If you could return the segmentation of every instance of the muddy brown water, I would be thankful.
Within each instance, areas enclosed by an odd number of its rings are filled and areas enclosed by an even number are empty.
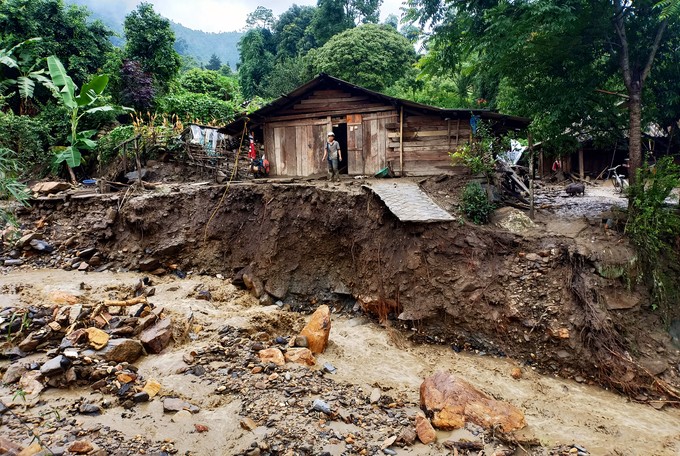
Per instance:
[[[510,375],[515,361],[455,352],[444,346],[414,345],[408,338],[408,332],[396,328],[382,327],[364,316],[334,316],[329,349],[318,358],[317,366],[330,361],[337,369],[335,381],[363,386],[369,390],[377,385],[396,394],[403,394],[414,402],[418,401],[418,389],[423,377],[443,369],[461,376],[496,398],[511,402],[525,412],[528,426],[522,433],[537,438],[546,447],[576,443],[586,448],[594,455],[680,455],[680,411],[674,408],[658,411],[647,405],[633,403],[619,395],[591,386],[539,374],[524,366],[522,379],[514,380]],[[106,425],[132,436],[139,434],[159,440],[172,439],[182,455],[186,450],[198,454],[233,454],[245,450],[253,439],[253,435],[239,427],[239,403],[228,396],[214,396],[214,386],[197,377],[190,379],[176,371],[183,364],[182,355],[194,347],[207,343],[224,324],[263,331],[269,322],[279,335],[293,334],[304,323],[301,315],[281,310],[275,306],[261,307],[255,300],[226,281],[206,276],[190,276],[183,280],[171,276],[156,280],[156,295],[149,300],[164,308],[178,321],[193,314],[195,323],[203,327],[196,340],[184,345],[168,347],[161,355],[143,357],[137,364],[143,377],[159,379],[163,386],[162,394],[174,394],[189,398],[203,409],[187,422],[173,422],[158,400],[139,406],[134,414],[124,414],[120,406],[109,409],[100,417],[76,417],[85,426]],[[48,303],[51,291],[63,291],[92,300],[107,299],[122,287],[132,286],[143,276],[130,273],[84,273],[55,270],[18,270],[0,277],[0,306]],[[57,390],[49,389],[41,394],[44,403],[29,410],[37,416],[51,407],[62,408],[84,396],[97,399],[88,389]],[[193,299],[193,291],[200,284],[210,289],[217,298],[212,303]],[[399,454],[438,454],[421,443],[410,448],[397,450]],[[207,435],[192,432],[194,422],[206,424],[212,429]],[[11,400],[12,388],[0,385],[0,397],[7,401]],[[18,285],[22,290],[18,295],[11,292]],[[451,433],[441,433],[440,437],[447,438]]]

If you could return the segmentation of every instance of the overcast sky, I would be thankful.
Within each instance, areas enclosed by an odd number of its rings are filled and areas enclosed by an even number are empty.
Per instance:
[[[187,27],[208,32],[238,31],[244,28],[247,15],[261,5],[273,10],[275,16],[279,15],[295,3],[299,5],[316,5],[316,0],[278,0],[263,2],[248,0],[146,0],[154,5],[154,10],[164,16]],[[389,14],[401,15],[400,8],[404,0],[384,0],[381,9],[381,21]],[[134,9],[141,0],[121,0],[114,2],[110,2],[111,7],[118,9],[125,7],[127,11]]]

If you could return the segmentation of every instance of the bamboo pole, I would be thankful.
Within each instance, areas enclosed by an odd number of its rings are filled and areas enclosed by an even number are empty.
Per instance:
[[[534,156],[533,139],[531,134],[529,131],[528,136],[529,160],[529,172],[530,184],[529,188],[530,206],[530,210],[529,217],[533,220],[535,215],[534,206],[535,201],[534,200]]]
[[[400,163],[400,174],[402,178],[404,176],[403,151],[404,153],[403,140],[403,104],[400,108]]]

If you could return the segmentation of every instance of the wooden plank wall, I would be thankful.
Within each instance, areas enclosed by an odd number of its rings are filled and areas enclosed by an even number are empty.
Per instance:
[[[374,110],[385,110],[385,104],[379,101],[370,99],[367,95],[359,94],[353,94],[347,91],[336,89],[326,89],[311,92],[307,98],[301,100],[292,106],[277,113],[277,116],[295,116],[309,114],[331,115],[340,114],[349,114],[366,112],[370,112]]]
[[[363,134],[363,161],[361,174],[373,175],[382,169],[387,166],[387,162],[392,160],[393,169],[399,165],[398,148],[396,161],[392,158],[388,157],[388,144],[389,140],[388,135],[387,125],[399,122],[399,116],[396,110],[391,110],[384,112],[372,113],[364,115],[362,124]]]
[[[270,174],[276,176],[307,176],[326,171],[325,165],[322,160],[326,134],[329,128],[330,122],[329,118],[321,119],[303,119],[294,121],[274,122],[266,123],[264,133],[265,153],[270,163]]]
[[[451,161],[448,153],[455,151],[457,147],[469,142],[471,131],[468,119],[459,119],[447,120],[434,116],[405,114],[404,119],[403,159],[405,175],[429,175],[438,174],[451,170]],[[388,133],[388,140],[386,158],[392,162],[393,170],[399,174],[400,144],[398,118],[396,123],[387,123]]]

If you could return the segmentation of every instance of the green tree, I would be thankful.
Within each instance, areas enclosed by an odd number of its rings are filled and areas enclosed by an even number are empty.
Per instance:
[[[63,0],[0,0],[0,47],[9,47],[14,44],[36,37],[41,37],[41,41],[31,44],[31,51],[36,58],[56,55],[63,63],[77,84],[81,84],[89,75],[94,73],[105,64],[107,53],[114,49],[109,39],[114,33],[99,20],[92,21],[86,8],[71,5],[65,6]]]
[[[352,29],[335,36],[322,47],[314,51],[311,56],[311,65],[314,71],[327,73],[331,75],[370,89],[380,91],[390,86],[405,75],[415,60],[415,52],[411,44],[391,26],[367,24]]]
[[[264,80],[262,95],[266,98],[275,99],[292,91],[314,77],[313,71],[311,69],[307,58],[300,55],[296,57],[290,57],[277,60],[271,71]]]
[[[669,18],[661,18],[661,10],[650,0],[631,2],[619,0],[522,0],[510,2],[499,0],[468,0],[452,3],[435,0],[413,0],[408,17],[432,25],[434,30],[430,50],[433,54],[428,71],[448,72],[459,67],[469,55],[479,56],[475,71],[485,75],[487,81],[494,80],[504,96],[516,113],[536,118],[532,128],[539,133],[539,139],[552,139],[568,129],[572,131],[608,124],[611,131],[615,131],[620,120],[615,113],[618,100],[601,92],[622,92],[627,101],[627,126],[632,175],[642,162],[641,145],[643,94],[659,52],[674,52],[668,46],[672,36],[678,33],[678,27],[668,28]]]
[[[320,46],[324,45],[328,41],[334,36],[354,26],[354,20],[347,15],[345,8],[345,0],[318,0],[317,6],[311,26],[316,43]]]
[[[258,6],[254,12],[248,14],[246,21],[246,29],[252,29],[256,28],[267,29],[271,29],[274,23],[274,18],[273,11],[269,9],[262,6]]]
[[[221,60],[216,54],[212,54],[208,63],[206,66],[206,69],[209,70],[217,71],[221,68],[222,64]]]
[[[162,93],[167,91],[170,81],[177,75],[181,65],[180,55],[174,50],[175,36],[169,21],[156,13],[150,3],[141,3],[136,10],[130,13],[125,19],[124,28],[126,40],[125,53],[125,58],[139,62],[145,72],[153,75],[158,89]]]
[[[316,46],[316,43],[311,25],[315,15],[316,8],[309,6],[303,6],[293,5],[286,11],[280,15],[274,25],[274,39],[276,43],[277,59],[296,57],[299,53],[305,53]]]
[[[271,32],[266,29],[261,28],[257,29],[252,29],[245,33],[239,42],[239,50],[241,57],[241,64],[238,69],[239,81],[244,97],[249,98],[262,94],[264,81],[270,73],[274,63],[275,49]]]
[[[237,83],[234,79],[223,76],[216,71],[194,68],[184,73],[177,82],[180,92],[184,91],[199,94],[204,94],[217,99],[227,101],[232,100],[237,97],[238,91]]]

